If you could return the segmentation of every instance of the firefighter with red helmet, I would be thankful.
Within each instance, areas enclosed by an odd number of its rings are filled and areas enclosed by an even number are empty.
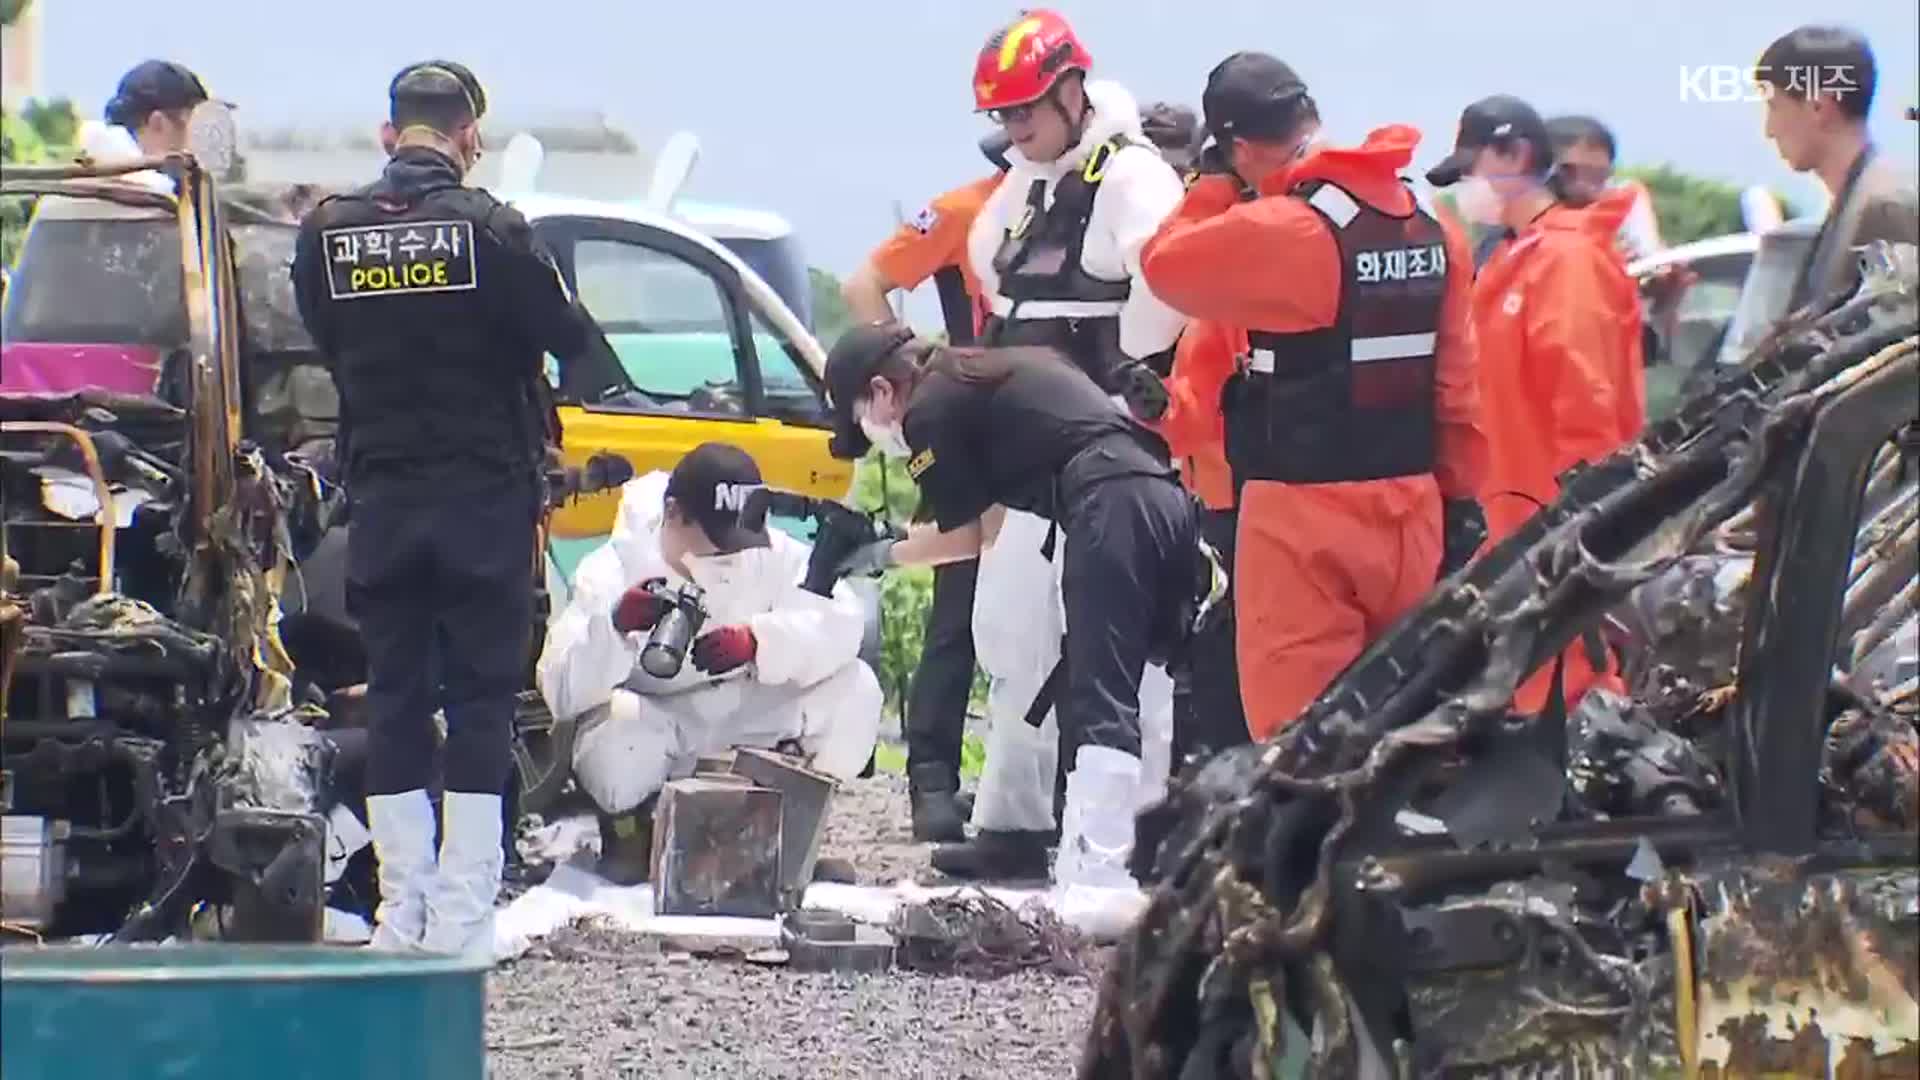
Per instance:
[[[1063,18],[1049,10],[1027,12],[989,37],[976,62],[973,83],[976,110],[994,119],[1011,139],[1009,174],[983,207],[969,235],[969,257],[994,315],[987,332],[990,345],[1043,344],[1062,348],[1108,392],[1117,394],[1123,372],[1133,361],[1166,364],[1186,319],[1153,296],[1139,275],[1139,251],[1182,197],[1182,180],[1143,133],[1137,103],[1117,82],[1091,79],[1092,57]]]
[[[1167,365],[1186,319],[1154,297],[1140,278],[1140,250],[1183,195],[1180,177],[1143,133],[1140,109],[1129,92],[1113,82],[1090,79],[1094,60],[1064,18],[1053,11],[1031,10],[993,31],[977,57],[972,83],[976,111],[988,115],[1008,137],[1009,172],[981,209],[969,233],[967,254],[991,314],[982,336],[988,346],[1039,345],[1056,347],[1118,403],[1131,371]],[[1066,542],[1057,543],[1049,520],[1011,509],[980,557],[974,615],[976,657],[989,677],[987,758],[974,803],[972,839],[934,851],[934,866],[955,876],[1003,878],[1045,875],[1048,846],[1057,835],[1055,785],[1060,763],[1075,764],[1077,747],[1061,745],[1051,705],[1055,692],[1073,679],[1060,676],[1064,607],[1060,597]],[[1141,749],[1129,752],[1130,786],[1150,787],[1165,772],[1172,713],[1172,681],[1154,666],[1114,698],[1114,723],[1143,730]],[[1101,627],[1071,630],[1093,643]],[[1081,724],[1066,724],[1068,742],[1079,739]]]

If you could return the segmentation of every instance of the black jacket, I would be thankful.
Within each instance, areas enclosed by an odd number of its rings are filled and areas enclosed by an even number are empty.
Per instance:
[[[291,269],[301,318],[332,371],[341,399],[341,457],[348,480],[371,469],[469,463],[485,468],[535,469],[549,440],[557,440],[542,369],[543,351],[567,359],[588,347],[589,325],[525,218],[481,190],[464,187],[454,162],[430,148],[399,149],[373,185],[322,202],[303,221]]]

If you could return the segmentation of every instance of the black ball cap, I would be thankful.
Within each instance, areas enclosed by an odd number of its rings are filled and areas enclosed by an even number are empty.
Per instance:
[[[1301,107],[1308,97],[1306,84],[1288,64],[1268,54],[1248,51],[1234,54],[1216,66],[1210,74],[1201,102],[1206,128],[1215,139],[1223,143],[1235,138],[1285,138],[1291,134]]]
[[[675,500],[723,554],[770,544],[765,528],[747,529],[739,519],[746,491],[765,486],[759,469],[749,453],[728,443],[710,442],[696,447],[680,460],[669,477],[665,494]]]
[[[1197,147],[1200,141],[1200,122],[1193,110],[1183,105],[1166,102],[1155,102],[1143,107],[1141,111],[1142,131],[1162,152],[1171,149],[1189,149]]]
[[[136,124],[152,111],[191,108],[210,99],[206,89],[197,75],[183,65],[163,60],[147,60],[135,66],[123,76],[105,110],[105,118],[111,123],[127,127]]]
[[[389,89],[390,102],[398,102],[405,99],[429,99],[462,96],[476,120],[484,116],[487,105],[484,89],[469,68],[456,62],[444,60],[427,60],[408,65],[395,75]]]
[[[828,354],[824,380],[834,418],[834,433],[829,444],[830,453],[836,458],[854,460],[864,456],[871,445],[854,415],[854,404],[864,393],[869,382],[887,358],[917,336],[911,328],[896,321],[883,320],[854,327],[843,333]]]
[[[1546,124],[1536,110],[1523,100],[1509,95],[1494,95],[1475,102],[1462,112],[1454,151],[1426,173],[1427,181],[1437,187],[1445,187],[1457,182],[1468,173],[1478,150],[1488,146],[1523,138],[1534,146],[1543,170],[1547,161],[1547,149],[1551,144]]]

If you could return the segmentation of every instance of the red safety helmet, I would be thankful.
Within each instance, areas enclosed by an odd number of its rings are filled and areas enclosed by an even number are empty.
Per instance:
[[[1029,10],[990,37],[978,56],[973,81],[977,112],[1031,105],[1045,96],[1063,74],[1072,70],[1091,71],[1092,58],[1063,16],[1049,10]]]

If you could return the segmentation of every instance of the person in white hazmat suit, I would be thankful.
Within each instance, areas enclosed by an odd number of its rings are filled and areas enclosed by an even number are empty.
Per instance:
[[[800,588],[812,548],[776,529],[746,530],[737,516],[747,492],[763,484],[751,456],[728,444],[708,443],[690,452],[669,475],[655,471],[626,483],[610,540],[583,559],[566,608],[551,622],[537,670],[538,687],[554,716],[580,718],[572,759],[575,779],[600,809],[601,875],[620,885],[647,878],[654,799],[668,778],[689,773],[697,756],[739,746],[774,748],[794,744],[815,770],[844,781],[860,774],[874,750],[883,701],[878,679],[858,655],[864,624],[863,607],[846,582],[837,583],[829,599]],[[708,615],[678,674],[659,679],[638,665],[641,649],[667,606],[662,597],[691,582],[701,588]]]
[[[1184,195],[1181,178],[1145,134],[1139,104],[1121,84],[1091,79],[1092,57],[1062,17],[1033,11],[989,37],[976,62],[975,106],[998,122],[1010,137],[1009,171],[978,214],[968,236],[968,257],[992,315],[982,334],[987,345],[1049,345],[1062,350],[1124,409],[1131,387],[1159,387],[1186,318],[1154,296],[1141,275],[1140,251]],[[935,849],[934,867],[954,876],[993,878],[1046,876],[1046,846],[1059,832],[1054,812],[1058,744],[1052,719],[1037,729],[1025,720],[1061,652],[1060,539],[1040,516],[1008,509],[998,537],[980,558],[974,625],[977,661],[990,678],[988,747],[967,842]],[[1162,668],[1149,667],[1140,686],[1142,750],[1138,783],[1143,799],[1165,781],[1173,685]]]

